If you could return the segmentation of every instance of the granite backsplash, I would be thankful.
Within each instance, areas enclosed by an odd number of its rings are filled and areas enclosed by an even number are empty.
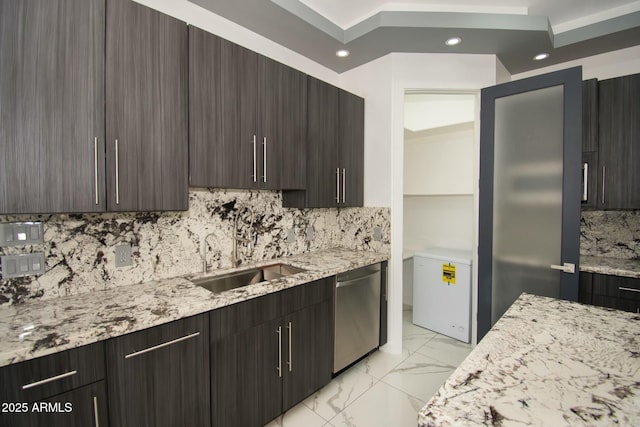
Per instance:
[[[14,304],[33,299],[55,298],[119,286],[136,284],[159,279],[200,272],[203,268],[202,254],[206,236],[206,260],[210,269],[231,268],[232,245],[232,232],[237,215],[239,235],[250,240],[251,244],[238,243],[238,257],[246,262],[264,260],[338,246],[350,249],[390,253],[390,208],[295,209],[283,208],[281,192],[273,191],[191,189],[189,196],[189,210],[185,212],[61,215],[0,216],[0,222],[43,221],[45,243],[26,247],[0,247],[0,255],[36,252],[45,252],[46,272],[43,276],[4,280],[0,282],[0,305]],[[127,243],[132,245],[132,266],[115,268],[115,246]],[[374,229],[379,227],[381,235],[379,240],[374,237]],[[293,237],[289,232],[292,227],[294,231]]]
[[[581,237],[580,248],[581,255],[640,260],[640,210],[630,210],[626,211],[583,211],[581,217]]]

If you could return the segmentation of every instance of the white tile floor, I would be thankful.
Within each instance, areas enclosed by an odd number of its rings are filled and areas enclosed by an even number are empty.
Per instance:
[[[417,413],[471,350],[471,346],[412,324],[412,313],[409,306],[403,313],[403,350],[401,354],[395,355],[377,351],[339,375],[326,386],[266,426],[269,427],[312,427],[316,426],[341,427],[410,427],[417,426]]]

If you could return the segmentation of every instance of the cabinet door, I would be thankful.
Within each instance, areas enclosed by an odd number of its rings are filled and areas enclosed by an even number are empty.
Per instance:
[[[188,124],[187,120],[188,72],[188,31],[185,23],[129,0],[111,0],[107,2],[106,58],[106,114],[107,192],[109,211],[188,210]]]
[[[582,82],[582,103],[583,119],[582,124],[583,128],[582,141],[582,148],[583,152],[594,152],[598,150],[599,127],[598,108],[599,110],[598,95],[598,82],[595,78]]]
[[[602,274],[592,274],[592,304],[597,306],[611,308],[617,308],[618,304],[618,297],[619,293],[616,282],[616,277]]]
[[[582,188],[583,192],[582,197],[582,208],[596,208],[598,204],[598,140],[599,136],[598,109],[598,83],[597,79],[591,79],[582,82],[582,104],[583,108],[582,123],[583,128],[582,135]]]
[[[98,382],[64,393],[28,404],[28,413],[2,413],[0,417],[1,425],[16,427],[97,427],[110,425],[108,421],[105,381]]]
[[[263,425],[280,414],[282,406],[282,384],[281,371],[276,369],[282,365],[282,333],[280,315],[280,294],[271,294],[262,297],[212,311],[210,315],[211,347],[211,409],[213,426],[254,426]]]
[[[190,103],[189,120],[189,153],[190,186],[197,187],[251,188],[258,185],[259,173],[258,169],[260,144],[257,133],[256,114],[258,103],[258,55],[254,52],[190,25],[189,56],[190,69],[189,85]]]
[[[636,313],[640,313],[640,278],[618,277],[617,286],[619,294],[618,303],[618,309]]]
[[[340,172],[337,162],[337,144],[339,120],[339,90],[329,84],[308,76],[307,83],[307,160],[306,192],[294,192],[283,196],[283,205],[290,207],[332,207],[337,206],[338,192],[340,188]]]
[[[0,426],[92,426],[96,413],[106,426],[106,398],[104,390],[105,365],[104,354],[104,342],[96,343],[9,365],[0,369],[0,402],[6,404],[19,402],[26,404],[27,411],[5,410],[0,411]],[[56,413],[50,413],[46,408],[54,408]]]
[[[340,91],[340,125],[338,162],[342,173],[342,181],[341,198],[339,206],[344,207],[363,207],[364,177],[364,99],[345,91]]]
[[[259,172],[258,180],[262,188],[273,189],[304,189],[306,178],[306,140],[306,75],[296,70],[265,57],[260,56],[260,133]]]
[[[640,209],[640,170],[637,166],[640,162],[640,74],[599,81],[599,182],[600,186],[599,207],[605,209]]]
[[[54,0],[20,1],[0,0],[0,213],[96,212],[104,209],[104,0]]]
[[[282,407],[282,381],[277,370],[281,363],[280,354],[281,332],[279,320],[273,320],[211,342],[211,354],[212,426],[256,426],[263,425],[280,414]]]
[[[283,395],[283,412],[290,408],[330,382],[333,363],[333,325],[331,305],[330,299],[298,311],[285,317],[283,322],[282,329],[286,340],[285,353],[283,357],[283,371],[284,382]]]
[[[197,427],[210,426],[210,396],[209,343],[208,314],[188,318],[109,340],[106,344],[108,393],[109,393],[109,417],[113,425],[119,426],[152,427],[187,425]]]
[[[588,272],[579,272],[579,293],[578,302],[585,304],[592,304],[593,290],[593,274]]]

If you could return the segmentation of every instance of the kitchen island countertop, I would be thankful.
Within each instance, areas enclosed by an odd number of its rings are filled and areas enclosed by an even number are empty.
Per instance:
[[[624,425],[640,425],[640,315],[537,296],[522,294],[419,413],[418,420],[420,426],[496,425],[503,426],[543,425],[587,425],[591,426]]]
[[[0,309],[0,367],[130,333],[247,300],[388,259],[388,255],[372,252],[334,248],[309,253],[258,262],[232,269],[210,272],[205,276],[213,276],[276,263],[285,263],[308,270],[307,271],[267,282],[250,285],[215,294],[193,284],[185,277],[181,277],[97,291],[78,295],[10,306]],[[203,277],[205,274],[187,276],[193,278]]]

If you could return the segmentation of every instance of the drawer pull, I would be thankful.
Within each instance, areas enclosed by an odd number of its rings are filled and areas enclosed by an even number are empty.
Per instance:
[[[97,396],[93,396],[93,403],[94,415],[95,427],[99,427],[100,426],[99,419],[99,414],[98,405]]]
[[[74,370],[62,374],[45,379],[28,384],[22,386],[22,389],[25,390],[38,386],[55,381],[70,377],[78,373]]]
[[[280,325],[276,331],[276,332],[278,336],[278,365],[276,369],[278,373],[278,377],[282,377],[282,328]]]
[[[94,175],[95,197],[95,204],[99,206],[99,187],[98,178],[99,180],[98,173],[98,138],[94,136]]]
[[[201,332],[195,332],[195,333],[170,341],[142,350],[125,355],[125,359],[131,358],[168,346],[199,336]]]
[[[289,340],[288,357],[288,361],[287,363],[289,368],[289,372],[292,372],[292,348],[293,344],[292,339],[292,322],[288,322],[288,336]]]
[[[640,289],[636,289],[625,287],[618,287],[619,290],[626,291],[635,292],[640,293]]]
[[[119,146],[118,139],[115,139],[115,202],[117,206],[120,202],[119,183]]]

